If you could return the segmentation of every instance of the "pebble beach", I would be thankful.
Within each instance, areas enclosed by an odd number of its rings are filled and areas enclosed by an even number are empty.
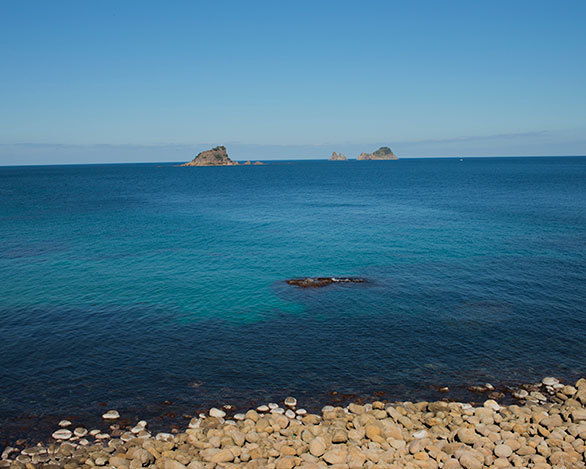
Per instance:
[[[475,404],[449,401],[421,402],[374,402],[365,404],[351,403],[344,407],[325,406],[319,413],[310,413],[301,407],[294,397],[288,397],[281,403],[269,403],[247,411],[234,413],[230,407],[212,409],[191,419],[186,428],[168,433],[151,434],[147,421],[138,421],[129,426],[119,425],[121,416],[117,410],[109,410],[102,415],[103,428],[88,429],[63,419],[48,441],[25,447],[6,447],[2,453],[0,467],[20,469],[53,468],[105,468],[210,469],[214,468],[287,469],[349,469],[368,468],[471,469],[511,467],[549,469],[586,468],[586,379],[582,378],[574,384],[562,383],[554,377],[546,377],[539,383],[520,387],[512,394],[517,403],[506,405],[489,398]],[[492,386],[486,384],[485,389],[489,397]]]

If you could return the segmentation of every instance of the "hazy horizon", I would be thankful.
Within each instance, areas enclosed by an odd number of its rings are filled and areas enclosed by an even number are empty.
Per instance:
[[[305,145],[266,145],[233,143],[169,144],[86,144],[4,144],[0,143],[0,166],[74,164],[145,163],[174,163],[190,161],[200,152],[219,145],[225,145],[230,158],[235,161],[258,160],[266,161],[309,160],[328,159],[334,151],[342,153],[350,159],[355,159],[361,152],[371,152],[382,146],[389,146],[400,159],[433,158],[538,157],[577,157],[586,156],[586,151],[582,153],[572,153],[572,142],[561,144],[549,142],[547,133],[536,133],[533,137],[535,141],[533,145],[527,145],[523,140],[531,136],[525,135],[492,136],[485,139],[477,138],[447,139],[442,141],[400,142],[396,145],[383,142],[368,144],[347,143],[343,144]],[[473,144],[478,141],[484,141],[484,152],[473,152]],[[534,152],[530,154],[519,153],[524,149],[534,148]],[[500,138],[509,143],[499,143]],[[559,150],[566,149],[565,153]]]
[[[190,161],[197,155],[194,154],[187,159],[175,159],[123,160],[90,160],[81,162],[71,161],[65,161],[37,162],[31,161],[24,163],[12,163],[0,164],[0,167],[33,166],[86,165],[130,164],[178,164]],[[455,154],[451,155],[433,155],[403,156],[398,159],[440,159],[459,158],[472,159],[495,158],[570,158],[585,158],[586,154],[548,155],[476,155]],[[231,160],[239,162],[252,161],[275,162],[273,163],[296,161],[327,161],[331,155],[323,156],[325,157],[312,156],[260,158],[255,156],[245,157],[235,157],[229,154]],[[357,160],[357,155],[345,155],[350,160]]]

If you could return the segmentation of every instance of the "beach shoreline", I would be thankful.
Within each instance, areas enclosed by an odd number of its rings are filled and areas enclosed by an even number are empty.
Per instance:
[[[35,444],[29,441],[4,448],[0,466],[23,469],[42,467],[104,467],[184,469],[235,467],[289,469],[296,467],[311,468],[405,467],[426,468],[536,467],[542,469],[553,467],[585,467],[586,415],[586,379],[580,379],[573,385],[561,383],[557,378],[546,377],[539,383],[523,385],[512,391],[516,403],[502,403],[506,396],[492,385],[470,386],[479,398],[474,404],[445,400],[412,402],[351,402],[347,405],[328,405],[313,413],[302,408],[295,398],[289,396],[281,403],[270,403],[246,410],[236,409],[232,406],[216,407],[192,417],[183,428],[176,426],[155,434],[146,421],[130,422],[113,409],[104,413],[102,428],[87,429],[74,422],[62,420],[49,438]]]

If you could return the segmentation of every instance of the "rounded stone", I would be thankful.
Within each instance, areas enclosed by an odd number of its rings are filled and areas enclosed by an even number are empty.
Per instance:
[[[24,448],[26,449],[22,450],[21,454],[31,456],[35,456],[42,455],[47,453],[47,451],[45,448],[38,446],[33,446],[35,447]]]
[[[487,408],[491,409],[497,412],[501,409],[501,407],[495,400],[491,399],[484,401],[484,407]]]
[[[482,469],[483,465],[480,461],[473,456],[470,452],[464,452],[460,457],[459,461],[462,467],[466,469]]]
[[[381,437],[382,430],[381,429],[378,425],[373,424],[370,424],[366,425],[365,430],[366,437],[372,440],[376,439],[377,437]]]
[[[209,412],[209,415],[212,417],[219,418],[223,418],[226,416],[226,412],[223,411],[217,408],[211,408]]]
[[[260,412],[268,412],[270,410],[268,406],[266,405],[261,405],[257,407],[257,411]]]
[[[234,460],[234,455],[230,449],[223,449],[213,455],[210,459],[211,462],[216,463],[221,463],[230,462]]]
[[[65,429],[61,429],[56,431],[52,434],[52,438],[59,440],[67,440],[71,438],[73,433],[69,430]]]
[[[508,445],[504,444],[499,444],[495,446],[494,450],[495,456],[503,458],[507,458],[511,456],[513,452],[511,448]]]
[[[364,414],[364,413],[368,411],[366,410],[365,406],[353,403],[348,404],[348,411],[352,413],[358,415]]]
[[[300,415],[305,415],[307,414],[307,410],[302,408],[300,408],[295,411],[296,414],[302,416]]]
[[[78,427],[74,429],[74,435],[78,437],[83,437],[87,435],[88,433],[87,429],[86,429],[82,427]]]
[[[62,420],[59,422],[59,426],[62,427],[67,427],[72,425],[72,422],[68,420]]]
[[[292,469],[296,467],[297,466],[296,461],[296,459],[292,456],[283,456],[281,457],[275,461],[275,469]]]
[[[278,407],[271,409],[271,413],[274,414],[284,414],[285,412],[286,411],[282,408]]]
[[[318,457],[322,456],[325,452],[327,448],[327,445],[325,441],[322,437],[316,437],[310,442],[309,449],[310,454],[316,457]]]
[[[477,441],[479,437],[474,430],[475,429],[467,428],[460,428],[457,432],[458,439],[463,443],[468,444],[473,444]]]
[[[132,434],[137,434],[144,430],[144,427],[137,425],[130,430]]]
[[[291,396],[290,396],[285,399],[284,404],[289,407],[295,407],[297,404],[297,399]]]
[[[270,410],[275,409],[279,407],[278,404],[274,403],[269,403],[268,406]]]
[[[347,456],[347,452],[346,448],[342,445],[335,445],[335,447],[323,454],[323,459],[328,463],[332,465],[341,465],[346,463]]]
[[[457,459],[451,458],[452,459],[448,459],[444,464],[443,468],[446,469],[461,469],[461,467],[462,467]]]
[[[288,409],[285,413],[286,416],[291,419],[295,418],[296,415],[294,411],[290,409]]]
[[[112,420],[119,419],[120,417],[120,415],[118,411],[116,410],[109,410],[109,411],[103,414],[102,417],[103,419],[108,420]]]
[[[344,443],[348,441],[348,434],[346,430],[342,429],[337,429],[332,436],[332,442],[335,443]]]
[[[518,399],[524,399],[528,397],[529,393],[524,389],[519,389],[512,394],[513,396],[514,397]]]
[[[546,377],[542,379],[542,384],[546,385],[547,386],[553,386],[557,384],[559,384],[559,380],[553,377]]]

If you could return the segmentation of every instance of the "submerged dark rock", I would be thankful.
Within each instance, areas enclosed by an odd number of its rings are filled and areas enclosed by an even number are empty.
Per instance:
[[[364,283],[365,279],[357,277],[305,277],[303,278],[298,278],[290,279],[286,281],[287,284],[296,286],[304,288],[317,288],[327,286],[336,283]]]

